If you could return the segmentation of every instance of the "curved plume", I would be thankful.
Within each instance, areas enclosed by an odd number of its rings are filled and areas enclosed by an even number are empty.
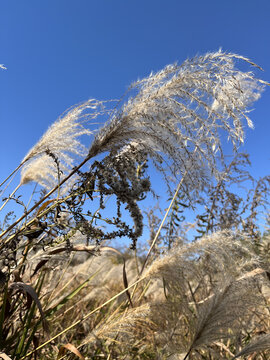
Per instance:
[[[105,152],[117,153],[129,143],[137,145],[138,151],[142,151],[152,158],[158,169],[165,172],[170,167],[174,175],[180,176],[187,172],[183,183],[197,189],[204,187],[209,181],[209,175],[218,175],[217,154],[222,160],[222,150],[220,136],[220,132],[226,133],[233,145],[234,149],[244,140],[243,120],[247,121],[248,127],[253,125],[247,115],[249,106],[259,98],[264,86],[265,82],[254,77],[253,73],[240,71],[234,66],[237,59],[247,62],[253,66],[257,66],[246,58],[238,55],[218,51],[186,60],[182,65],[169,65],[159,72],[135,83],[129,92],[130,96],[129,100],[113,112],[113,116],[96,135],[87,156],[88,159]],[[74,108],[52,125],[41,139],[27,154],[23,161],[29,163],[22,172],[22,184],[32,180],[42,183],[42,177],[50,183],[52,177],[51,171],[54,165],[56,175],[52,176],[57,179],[56,168],[52,157],[48,159],[48,151],[59,160],[59,169],[65,173],[71,168],[76,156],[86,156],[85,148],[78,140],[78,136],[93,134],[82,124],[83,112],[95,111],[87,117],[94,118],[103,113],[102,103],[95,100],[90,100],[85,103]],[[34,169],[41,160],[36,157],[41,156],[47,156],[48,169],[48,178],[46,179],[46,166],[36,177]]]
[[[74,165],[76,159],[87,156],[87,148],[80,142],[79,138],[84,135],[91,135],[94,133],[88,129],[90,121],[94,119],[103,112],[103,103],[92,99],[72,108],[55,122],[51,126],[43,136],[31,150],[27,153],[22,162],[24,165],[21,174],[21,184],[25,184],[31,181],[36,181],[42,186],[50,189],[57,184],[59,174],[68,174]]]
[[[239,143],[243,141],[243,120],[247,120],[249,126],[253,125],[247,114],[247,107],[260,97],[265,82],[255,78],[251,72],[242,72],[235,67],[235,60],[242,60],[256,66],[247,59],[238,55],[218,51],[186,60],[182,65],[169,65],[159,72],[135,83],[130,91],[130,98],[98,133],[90,149],[90,154],[95,155],[103,152],[121,148],[130,142],[136,143],[160,164],[163,160],[170,161],[174,171],[182,174],[188,166],[193,171],[193,178],[200,174],[203,168],[210,168],[213,174],[216,169],[216,155],[218,151],[222,154],[220,139],[220,130],[224,130],[236,149]],[[194,155],[194,148],[198,149]]]

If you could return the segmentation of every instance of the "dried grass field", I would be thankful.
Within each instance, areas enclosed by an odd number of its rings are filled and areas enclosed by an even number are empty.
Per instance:
[[[254,62],[239,55],[219,51],[188,59],[182,65],[174,64],[133,84],[120,101],[100,101],[91,99],[70,109],[56,120],[11,174],[1,180],[0,273],[0,358],[16,360],[29,359],[183,359],[236,359],[261,360],[270,358],[270,239],[268,207],[270,176],[254,180],[249,171],[249,155],[240,152],[245,126],[254,126],[248,112],[269,84],[256,76],[262,71]],[[168,206],[163,214],[157,206],[145,210],[141,204],[148,197],[155,200],[159,195],[152,185],[156,173],[161,177],[160,192],[168,194]],[[22,190],[29,183],[35,184],[31,198],[24,197]],[[195,215],[194,221],[189,221],[187,213],[192,210]],[[88,148],[81,138],[92,139]],[[119,248],[114,242],[120,239],[125,246]],[[261,226],[261,216],[265,217],[265,230]],[[193,238],[186,235],[192,227]],[[16,185],[16,173],[21,178]],[[147,236],[143,230],[147,226]]]

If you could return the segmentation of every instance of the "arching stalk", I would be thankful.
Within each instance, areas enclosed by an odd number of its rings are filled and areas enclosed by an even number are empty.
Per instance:
[[[192,349],[191,347],[185,356],[183,360],[187,360],[189,355],[190,355]]]
[[[7,199],[0,208],[0,212],[10,200],[12,197],[20,187],[22,184],[20,183],[13,191],[9,196]]]
[[[23,162],[17,166],[17,168],[3,181],[2,182],[0,185],[0,187],[8,181],[12,176],[13,175],[24,165],[25,161]]]

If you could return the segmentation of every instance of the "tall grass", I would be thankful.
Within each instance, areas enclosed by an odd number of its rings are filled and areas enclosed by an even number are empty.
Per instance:
[[[269,332],[268,284],[269,268],[267,248],[260,240],[258,230],[255,234],[258,206],[266,203],[269,190],[269,177],[257,182],[253,198],[249,197],[241,212],[238,197],[233,197],[226,182],[240,183],[250,175],[240,168],[248,163],[246,156],[238,154],[238,147],[244,140],[244,122],[252,128],[253,124],[248,115],[250,106],[258,99],[267,83],[257,78],[251,71],[243,72],[236,67],[236,62],[245,62],[255,70],[260,68],[248,59],[238,55],[218,51],[186,60],[182,65],[173,64],[132,85],[124,98],[110,109],[111,102],[91,100],[72,108],[56,121],[26,155],[15,171],[21,170],[21,180],[5,200],[0,210],[11,201],[23,206],[23,213],[14,218],[11,213],[7,214],[1,226],[0,242],[1,280],[0,343],[3,358],[22,359],[28,358],[43,359],[83,358],[100,359],[206,359],[235,358],[245,354],[263,351],[261,356],[267,356],[268,335],[256,339],[256,334]],[[138,257],[137,241],[143,234],[143,217],[139,204],[152,190],[148,164],[152,164],[162,175],[171,197],[169,206],[154,233],[148,250]],[[209,198],[205,214],[200,215],[197,228],[202,235],[193,243],[176,237],[181,221],[179,213],[205,198],[206,194]],[[31,181],[37,183],[40,189],[40,196],[29,209],[17,194],[20,188]],[[122,237],[130,238],[132,252],[124,254],[106,243]],[[224,134],[230,140],[235,158],[228,164],[223,152]],[[164,227],[167,231],[168,251],[161,247]],[[95,120],[107,118],[105,125],[95,129]],[[83,145],[82,137],[89,137],[89,147]],[[103,254],[113,254],[113,258]]]

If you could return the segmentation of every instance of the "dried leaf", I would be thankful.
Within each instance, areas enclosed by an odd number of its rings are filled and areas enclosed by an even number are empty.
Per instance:
[[[48,325],[43,312],[41,303],[40,302],[37,294],[34,288],[30,285],[26,284],[22,282],[13,282],[9,287],[9,289],[14,289],[19,291],[25,294],[25,293],[32,298],[39,310],[42,320],[43,327],[46,333],[49,333]]]
[[[51,203],[55,201],[55,199],[50,199],[52,200],[49,200],[43,203],[41,207],[38,209],[37,215],[38,215]]]
[[[58,359],[59,359],[65,354],[66,350],[68,350],[76,355],[82,360],[84,360],[85,359],[76,347],[70,343],[68,343],[66,344],[61,346],[59,350],[59,352],[57,358]]]
[[[124,259],[123,270],[123,280],[125,288],[127,289],[128,287],[128,281],[127,279],[125,266],[126,264]],[[131,307],[133,307],[133,305],[129,291],[127,290],[126,290],[126,294],[130,303]]]

